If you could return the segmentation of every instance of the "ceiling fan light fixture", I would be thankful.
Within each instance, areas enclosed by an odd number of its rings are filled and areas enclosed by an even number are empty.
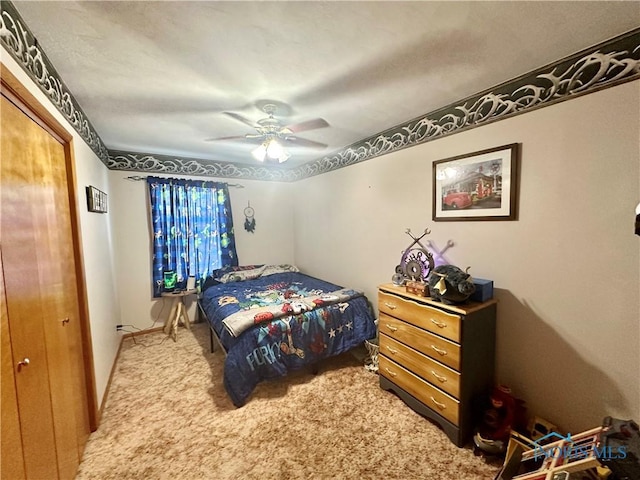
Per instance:
[[[251,152],[254,158],[259,161],[263,162],[265,159],[267,154],[267,150],[266,143],[263,143]]]
[[[270,139],[267,143],[267,150],[266,152],[268,157],[272,159],[279,159],[284,153],[284,149],[278,141],[274,139]]]
[[[285,162],[291,156],[275,138],[271,138],[252,151],[252,155],[259,161],[263,162],[267,160],[276,160],[280,163]]]
[[[290,158],[290,154],[284,150],[283,151],[282,155],[278,158],[279,163],[283,163],[289,159]]]
[[[318,148],[322,149],[327,148],[327,144],[297,137],[296,135],[301,132],[328,127],[329,123],[321,118],[317,118],[287,125],[283,125],[274,115],[277,108],[277,104],[267,103],[261,108],[268,116],[254,122],[240,114],[232,112],[222,112],[226,115],[255,129],[257,133],[251,133],[240,136],[236,135],[210,139],[206,141],[246,139],[250,141],[261,140],[261,144],[251,151],[253,157],[259,162],[284,163],[289,159],[290,155],[285,148],[286,142],[293,142],[298,147]]]

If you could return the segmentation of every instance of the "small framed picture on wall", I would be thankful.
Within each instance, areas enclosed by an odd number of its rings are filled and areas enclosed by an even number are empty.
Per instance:
[[[101,213],[107,213],[107,194],[96,188],[92,186],[86,186],[87,201],[88,211],[92,212]]]

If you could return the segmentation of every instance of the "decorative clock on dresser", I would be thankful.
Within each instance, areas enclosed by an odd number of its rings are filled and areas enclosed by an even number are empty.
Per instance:
[[[483,408],[479,403],[489,393],[494,385],[496,299],[481,303],[469,301],[459,305],[449,305],[407,292],[405,288],[392,284],[385,284],[378,287],[379,327],[379,371],[381,388],[393,391],[417,412],[439,424],[454,444],[461,448],[470,440]]]

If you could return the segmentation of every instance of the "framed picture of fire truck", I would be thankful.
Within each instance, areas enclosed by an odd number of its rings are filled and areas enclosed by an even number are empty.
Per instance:
[[[470,153],[433,162],[433,221],[517,220],[517,203],[519,159],[519,144],[515,143],[481,151]]]

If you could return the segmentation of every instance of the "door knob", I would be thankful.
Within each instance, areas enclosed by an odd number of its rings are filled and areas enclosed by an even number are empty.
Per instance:
[[[70,319],[68,318],[64,318],[62,321],[62,325],[64,326],[69,323]]]
[[[21,361],[20,360],[17,364],[18,370],[19,372],[22,367],[27,367],[30,363],[30,359],[27,357],[26,357]]]

